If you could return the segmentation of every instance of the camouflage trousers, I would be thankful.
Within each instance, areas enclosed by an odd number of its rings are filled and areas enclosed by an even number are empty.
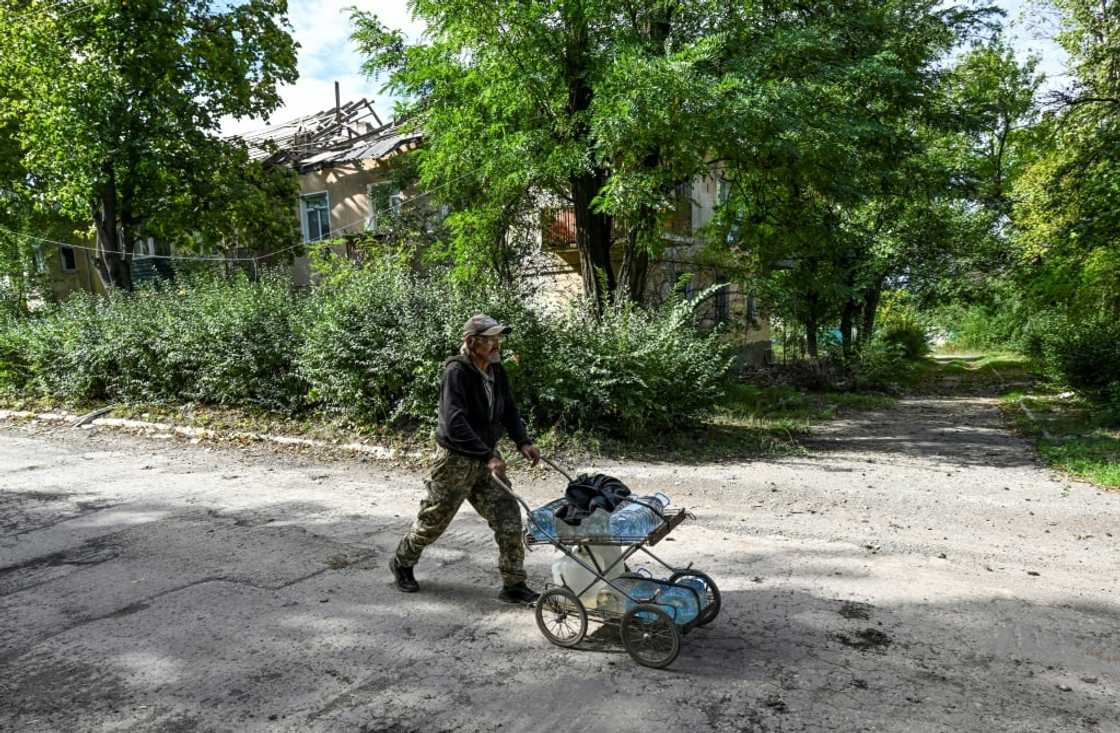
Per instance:
[[[505,585],[514,585],[526,581],[521,515],[515,499],[491,481],[486,462],[458,454],[439,446],[434,464],[426,481],[427,497],[421,500],[419,513],[407,535],[401,540],[395,553],[400,565],[410,567],[417,563],[424,548],[436,541],[446,529],[465,498],[486,521],[494,534],[499,550],[499,570]]]

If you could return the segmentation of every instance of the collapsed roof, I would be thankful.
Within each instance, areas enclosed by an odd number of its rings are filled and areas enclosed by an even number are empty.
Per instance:
[[[416,147],[420,140],[420,133],[405,131],[398,122],[383,123],[367,99],[363,98],[237,137],[248,145],[251,157],[271,165],[287,165],[301,173],[345,163],[360,162],[379,162]]]

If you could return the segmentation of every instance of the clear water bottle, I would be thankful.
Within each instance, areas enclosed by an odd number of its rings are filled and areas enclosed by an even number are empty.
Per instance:
[[[610,529],[613,537],[625,539],[635,539],[644,538],[661,525],[662,519],[648,507],[654,507],[661,513],[670,503],[669,497],[659,492],[652,496],[641,497],[636,501],[627,501],[616,508],[610,517]]]

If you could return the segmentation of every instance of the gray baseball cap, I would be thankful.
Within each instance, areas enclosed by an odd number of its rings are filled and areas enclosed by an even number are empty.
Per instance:
[[[476,314],[466,321],[463,328],[463,337],[474,336],[483,336],[504,335],[509,334],[513,329],[509,326],[501,324],[491,317],[484,314]]]

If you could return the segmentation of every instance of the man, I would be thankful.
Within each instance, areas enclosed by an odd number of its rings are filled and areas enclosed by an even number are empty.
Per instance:
[[[491,527],[499,548],[499,569],[504,583],[498,598],[509,603],[532,603],[539,595],[526,585],[520,509],[514,497],[491,481],[492,474],[505,480],[506,465],[496,446],[503,432],[508,432],[520,453],[536,466],[541,455],[531,442],[515,405],[506,374],[500,362],[501,341],[512,329],[481,313],[464,323],[461,353],[445,362],[441,379],[436,460],[426,484],[428,493],[408,534],[401,541],[389,566],[400,592],[418,592],[419,586],[412,572],[424,549],[442,534],[466,498]]]

